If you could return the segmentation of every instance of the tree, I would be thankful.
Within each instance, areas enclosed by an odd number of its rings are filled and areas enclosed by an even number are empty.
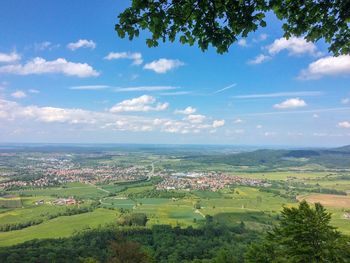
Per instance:
[[[144,251],[143,251],[141,247],[138,243],[124,240],[121,239],[115,242],[112,242],[109,248],[110,252],[110,255],[107,261],[110,263],[147,263],[151,262],[150,256]]]
[[[314,42],[322,39],[329,44],[329,50],[336,55],[343,54],[350,54],[350,1],[338,0],[208,0],[132,0],[132,5],[117,16],[119,20],[114,27],[121,39],[128,35],[129,39],[139,36],[140,30],[148,29],[152,36],[145,41],[149,47],[158,46],[158,40],[174,42],[177,37],[182,44],[192,45],[197,43],[204,52],[210,44],[215,47],[218,53],[227,52],[229,47],[240,37],[246,38],[250,32],[255,31],[260,27],[266,27],[265,17],[268,12],[272,12],[283,22],[284,37],[288,38],[292,36],[305,36],[306,40]]]
[[[349,262],[350,258],[349,244],[334,227],[330,225],[331,216],[320,203],[316,203],[313,209],[307,202],[302,201],[297,208],[289,208],[285,207],[282,212],[280,224],[271,231],[266,238],[260,242],[252,245],[247,254],[248,262],[311,262]]]
[[[147,215],[143,213],[123,213],[125,214],[121,214],[119,218],[117,220],[118,225],[125,226],[145,226],[148,220]]]

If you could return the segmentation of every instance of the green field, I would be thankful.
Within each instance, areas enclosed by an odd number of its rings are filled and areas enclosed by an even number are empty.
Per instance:
[[[116,211],[112,210],[104,209],[98,209],[90,213],[88,213],[70,216],[65,216],[53,219],[38,225],[19,230],[7,232],[0,232],[0,246],[7,246],[15,244],[24,242],[32,239],[55,238],[66,237],[71,235],[77,232],[85,229],[94,228],[104,224],[111,223],[116,220]]]
[[[264,180],[271,185],[267,188],[251,187],[238,185],[234,185],[215,192],[211,191],[195,190],[190,191],[182,190],[174,191],[175,195],[164,195],[154,189],[160,177],[154,177],[150,180],[142,180],[131,182],[115,182],[97,185],[80,183],[69,183],[58,187],[36,188],[24,188],[20,190],[11,190],[0,198],[0,226],[12,225],[41,221],[30,226],[26,225],[19,230],[13,230],[6,232],[0,232],[0,246],[7,246],[38,238],[52,238],[67,237],[79,231],[108,223],[116,222],[121,213],[128,212],[146,213],[148,220],[147,227],[158,224],[166,224],[183,227],[189,226],[198,227],[204,224],[207,215],[213,216],[213,221],[236,227],[242,223],[249,229],[262,230],[270,227],[277,222],[281,209],[285,206],[296,206],[295,196],[312,194],[317,189],[342,191],[341,195],[350,190],[349,172],[329,170],[324,169],[319,165],[307,164],[287,170],[277,169],[267,171],[266,167],[254,166],[237,166],[221,163],[209,163],[205,164],[170,156],[166,158],[151,154],[139,155],[130,154],[116,157],[106,160],[94,160],[93,163],[114,164],[127,166],[136,162],[148,167],[153,162],[156,172],[165,169],[172,169],[180,171],[224,171],[228,174],[234,176]],[[75,206],[60,206],[52,205],[53,199],[73,197],[83,202],[77,207],[81,207],[98,204],[93,211],[69,216],[65,216],[63,212]],[[326,208],[333,213],[332,222],[342,233],[350,234],[350,220],[345,218],[344,209],[333,207]],[[39,200],[44,200],[44,205],[38,205],[34,203]]]
[[[12,196],[14,197],[0,197],[0,207],[3,208],[17,208],[22,207],[23,203],[21,198],[17,196]]]

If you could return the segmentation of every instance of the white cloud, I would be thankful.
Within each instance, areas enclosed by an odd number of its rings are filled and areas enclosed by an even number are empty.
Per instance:
[[[232,84],[231,84],[225,87],[214,92],[213,93],[213,94],[217,94],[230,89],[236,86],[238,84],[234,83]]]
[[[266,137],[274,136],[278,133],[274,132],[265,132],[264,135]]]
[[[193,123],[202,123],[206,118],[206,116],[198,114],[191,114],[189,115],[188,115],[186,119],[190,122]]]
[[[68,43],[67,48],[73,51],[78,49],[81,48],[86,48],[95,49],[96,47],[96,43],[94,41],[90,40],[82,39],[80,39],[76,42]]]
[[[244,121],[242,119],[238,118],[233,122],[236,124],[242,123]]]
[[[19,91],[16,91],[12,93],[11,92],[11,96],[17,99],[25,98],[27,96],[25,92],[23,91],[17,90]]]
[[[258,42],[265,41],[268,37],[270,35],[266,34],[260,34],[258,38],[254,38],[253,40],[254,42]]]
[[[241,134],[245,133],[245,130],[243,129],[238,129],[234,130],[234,133],[237,134]]]
[[[319,118],[319,115],[315,113],[311,116],[314,118]]]
[[[152,70],[153,71],[159,74],[162,74],[167,72],[171,70],[184,65],[185,64],[181,61],[179,60],[175,60],[162,58],[161,59],[153,61],[144,65],[144,69]]]
[[[256,129],[260,129],[264,127],[262,125],[258,125],[257,124]]]
[[[276,104],[275,103],[274,108],[279,109],[283,109],[298,108],[307,106],[306,102],[303,100],[299,98],[290,98],[292,99],[288,99],[278,104]]]
[[[338,123],[338,127],[343,128],[350,128],[350,122],[348,121],[343,121]]]
[[[111,52],[106,56],[103,58],[107,60],[124,59],[128,59],[133,60],[133,65],[139,65],[143,63],[142,54],[137,52],[133,53],[127,52]]]
[[[342,104],[349,104],[350,102],[350,98],[343,98],[341,101]]]
[[[245,39],[241,39],[238,41],[238,45],[242,47],[247,47],[247,40]]]
[[[48,50],[52,50],[59,47],[61,45],[57,44],[52,44],[52,43],[48,41],[46,41],[39,43],[35,43],[34,45],[34,49],[37,51]]]
[[[323,94],[322,92],[318,91],[302,91],[298,92],[283,92],[273,93],[257,94],[239,95],[233,97],[233,98],[240,99],[250,99],[269,98],[281,97],[298,96],[319,96]]]
[[[168,108],[169,104],[167,103],[157,103],[156,105],[156,100],[157,99],[152,96],[147,95],[143,95],[141,96],[136,98],[125,100],[113,106],[110,110],[110,112],[139,112],[158,111],[162,111]]]
[[[100,90],[105,89],[110,87],[107,85],[84,85],[82,86],[74,86],[69,88],[72,90]]]
[[[13,123],[25,125],[24,127],[28,127],[32,124],[42,132],[47,132],[46,128],[53,127],[62,129],[89,130],[101,130],[120,131],[143,132],[156,131],[168,133],[191,134],[195,134],[203,131],[210,133],[213,129],[212,123],[199,122],[195,123],[186,119],[182,120],[178,120],[165,118],[152,118],[142,115],[119,114],[114,112],[105,111],[101,112],[84,110],[85,109],[74,108],[40,107],[35,105],[27,106],[23,106],[13,101],[4,100],[0,99],[0,119],[1,125],[10,125],[11,121]],[[129,106],[136,106],[140,104],[134,103],[125,103]],[[145,103],[155,101],[149,98],[144,100]],[[201,118],[195,117],[190,120]],[[64,124],[58,127],[52,125],[59,125]],[[49,122],[49,126],[44,124]],[[43,125],[37,124],[42,123]],[[153,102],[154,107],[155,102]]]
[[[40,91],[36,89],[29,89],[28,91],[31,93],[36,94],[40,93]]]
[[[253,59],[248,61],[247,63],[250,64],[254,65],[256,64],[260,64],[267,61],[271,59],[271,57],[267,55],[261,54],[259,55]]]
[[[174,96],[187,95],[193,93],[190,91],[175,91],[173,92],[165,92],[159,93],[159,95],[164,96]]]
[[[135,87],[117,88],[113,91],[120,92],[125,92],[140,91],[144,92],[149,91],[147,92],[156,91],[164,91],[173,90],[177,89],[177,87],[169,86],[137,86]]]
[[[318,79],[324,76],[350,75],[350,55],[341,55],[337,57],[328,56],[323,58],[318,59],[317,61],[313,62],[309,65],[307,69],[302,70],[299,76],[300,79]]]
[[[300,37],[290,37],[289,39],[283,38],[277,39],[270,45],[266,47],[269,53],[269,54],[274,55],[279,53],[284,50],[287,50],[289,53],[289,55],[299,55],[307,53],[313,55],[318,55],[317,48],[312,42],[307,42],[304,38]]]
[[[6,63],[10,63],[15,62],[21,59],[21,57],[18,53],[14,52],[10,52],[12,53],[0,53],[0,62]]]
[[[221,127],[225,125],[225,120],[214,120],[212,126],[214,128],[216,128]]]
[[[25,64],[18,64],[2,66],[0,68],[0,73],[16,74],[21,75],[40,74],[61,73],[69,76],[86,77],[98,76],[100,74],[95,70],[88,64],[84,63],[78,63],[70,62],[63,58],[59,58],[55,60],[51,61],[46,61],[44,58],[37,57]]]
[[[175,110],[174,113],[177,114],[183,114],[187,115],[192,114],[196,112],[196,109],[190,106],[182,110]]]

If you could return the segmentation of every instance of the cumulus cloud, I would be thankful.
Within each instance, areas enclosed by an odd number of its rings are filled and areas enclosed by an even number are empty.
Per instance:
[[[45,42],[35,43],[34,45],[34,49],[37,51],[48,50],[52,50],[57,48],[61,46],[58,44],[54,44],[48,41],[43,41]]]
[[[178,110],[178,109],[173,112],[176,114],[183,114],[187,115],[192,114],[196,112],[196,108],[194,108],[190,106],[186,107],[186,108],[182,110]]]
[[[18,90],[12,93],[11,94],[12,97],[18,99],[25,98],[27,96],[25,92],[20,90]]]
[[[341,55],[337,57],[328,56],[317,60],[309,64],[308,68],[301,71],[299,78],[308,80],[309,79],[318,79],[324,76],[350,75],[350,55]]]
[[[202,123],[206,118],[206,116],[199,114],[189,114],[186,119],[187,120],[191,123]]]
[[[107,60],[126,59],[129,59],[133,61],[132,64],[135,65],[139,65],[143,63],[142,54],[137,52],[133,53],[129,52],[111,52],[106,56],[103,58]]]
[[[348,121],[343,121],[338,123],[338,127],[343,128],[350,128],[350,122]]]
[[[144,65],[144,69],[152,70],[153,71],[159,74],[162,74],[167,72],[171,70],[179,67],[184,65],[185,64],[181,61],[179,60],[175,60],[162,58],[161,59],[153,61]]]
[[[268,38],[268,34],[263,33],[261,34],[256,38],[253,39],[253,42],[259,42],[264,41]]]
[[[18,64],[2,66],[0,68],[0,73],[14,74],[21,75],[26,75],[35,74],[37,75],[42,74],[46,74],[59,73],[70,76],[75,76],[83,78],[86,77],[98,76],[99,74],[93,67],[88,64],[84,63],[80,63],[70,62],[63,58],[59,58],[55,60],[48,61],[40,57],[37,57],[32,60],[24,64]]]
[[[156,99],[152,96],[147,95],[143,95],[141,96],[136,98],[125,100],[113,106],[110,110],[110,112],[139,112],[158,111],[162,111],[168,108],[169,104],[167,103],[156,103]]]
[[[96,43],[94,41],[90,40],[83,39],[79,39],[77,42],[73,42],[68,44],[67,47],[69,49],[73,51],[74,51],[80,48],[86,48],[95,49],[96,47]]]
[[[274,132],[265,132],[264,135],[266,137],[274,136],[278,133]]]
[[[202,132],[209,132],[213,130],[213,123],[205,122],[205,117],[192,116],[189,121],[187,118],[180,120],[165,118],[154,118],[143,115],[117,114],[120,112],[101,111],[103,112],[85,110],[78,108],[41,107],[35,105],[23,106],[16,102],[0,99],[0,125],[11,125],[11,123],[16,123],[27,126],[33,124],[41,130],[39,131],[45,131],[45,128],[50,126],[39,126],[39,123],[49,123],[51,128],[55,125],[65,124],[61,128],[71,129],[73,127],[77,129],[121,131],[142,132],[156,131],[168,133],[189,134],[194,134]],[[148,98],[144,100],[146,104],[154,100]],[[123,103],[134,106],[138,103],[130,103]],[[216,122],[215,126],[220,125],[220,122]],[[203,121],[194,121],[201,119]]]
[[[36,94],[40,93],[40,91],[36,89],[29,89],[28,92],[31,93]]]
[[[246,39],[241,39],[237,42],[239,46],[243,47],[247,47],[248,46],[247,41]]]
[[[234,119],[234,123],[237,124],[241,123],[244,121],[242,119],[238,118],[235,120]]]
[[[350,102],[350,98],[343,98],[341,101],[342,104],[349,104]]]
[[[0,62],[3,63],[10,63],[15,62],[21,59],[21,57],[18,53],[14,52],[8,53],[1,53],[0,51]]]
[[[277,39],[270,45],[266,47],[268,51],[269,54],[274,55],[279,53],[282,51],[287,50],[289,53],[289,55],[298,55],[305,54],[318,55],[317,48],[312,42],[307,42],[304,38],[300,37],[290,37],[289,39],[283,38]]]
[[[214,120],[212,124],[213,129],[214,128],[218,128],[221,127],[225,125],[225,120]]]
[[[276,104],[275,103],[274,108],[279,109],[290,109],[303,107],[307,106],[306,102],[303,100],[299,98],[290,98],[292,99],[288,99],[278,104]]]
[[[254,65],[259,64],[260,64],[267,61],[271,59],[271,58],[272,57],[267,55],[261,54],[259,55],[253,59],[248,61],[247,63],[250,64]]]

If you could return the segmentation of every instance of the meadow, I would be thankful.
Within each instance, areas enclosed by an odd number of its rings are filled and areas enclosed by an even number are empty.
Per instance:
[[[0,246],[7,246],[16,244],[24,242],[33,239],[56,238],[68,237],[78,232],[105,225],[105,224],[112,223],[116,218],[116,211],[112,210],[104,209],[100,208],[90,213],[86,213],[77,215],[68,216],[64,216],[52,219],[41,224],[18,230],[6,232],[0,232]]]

